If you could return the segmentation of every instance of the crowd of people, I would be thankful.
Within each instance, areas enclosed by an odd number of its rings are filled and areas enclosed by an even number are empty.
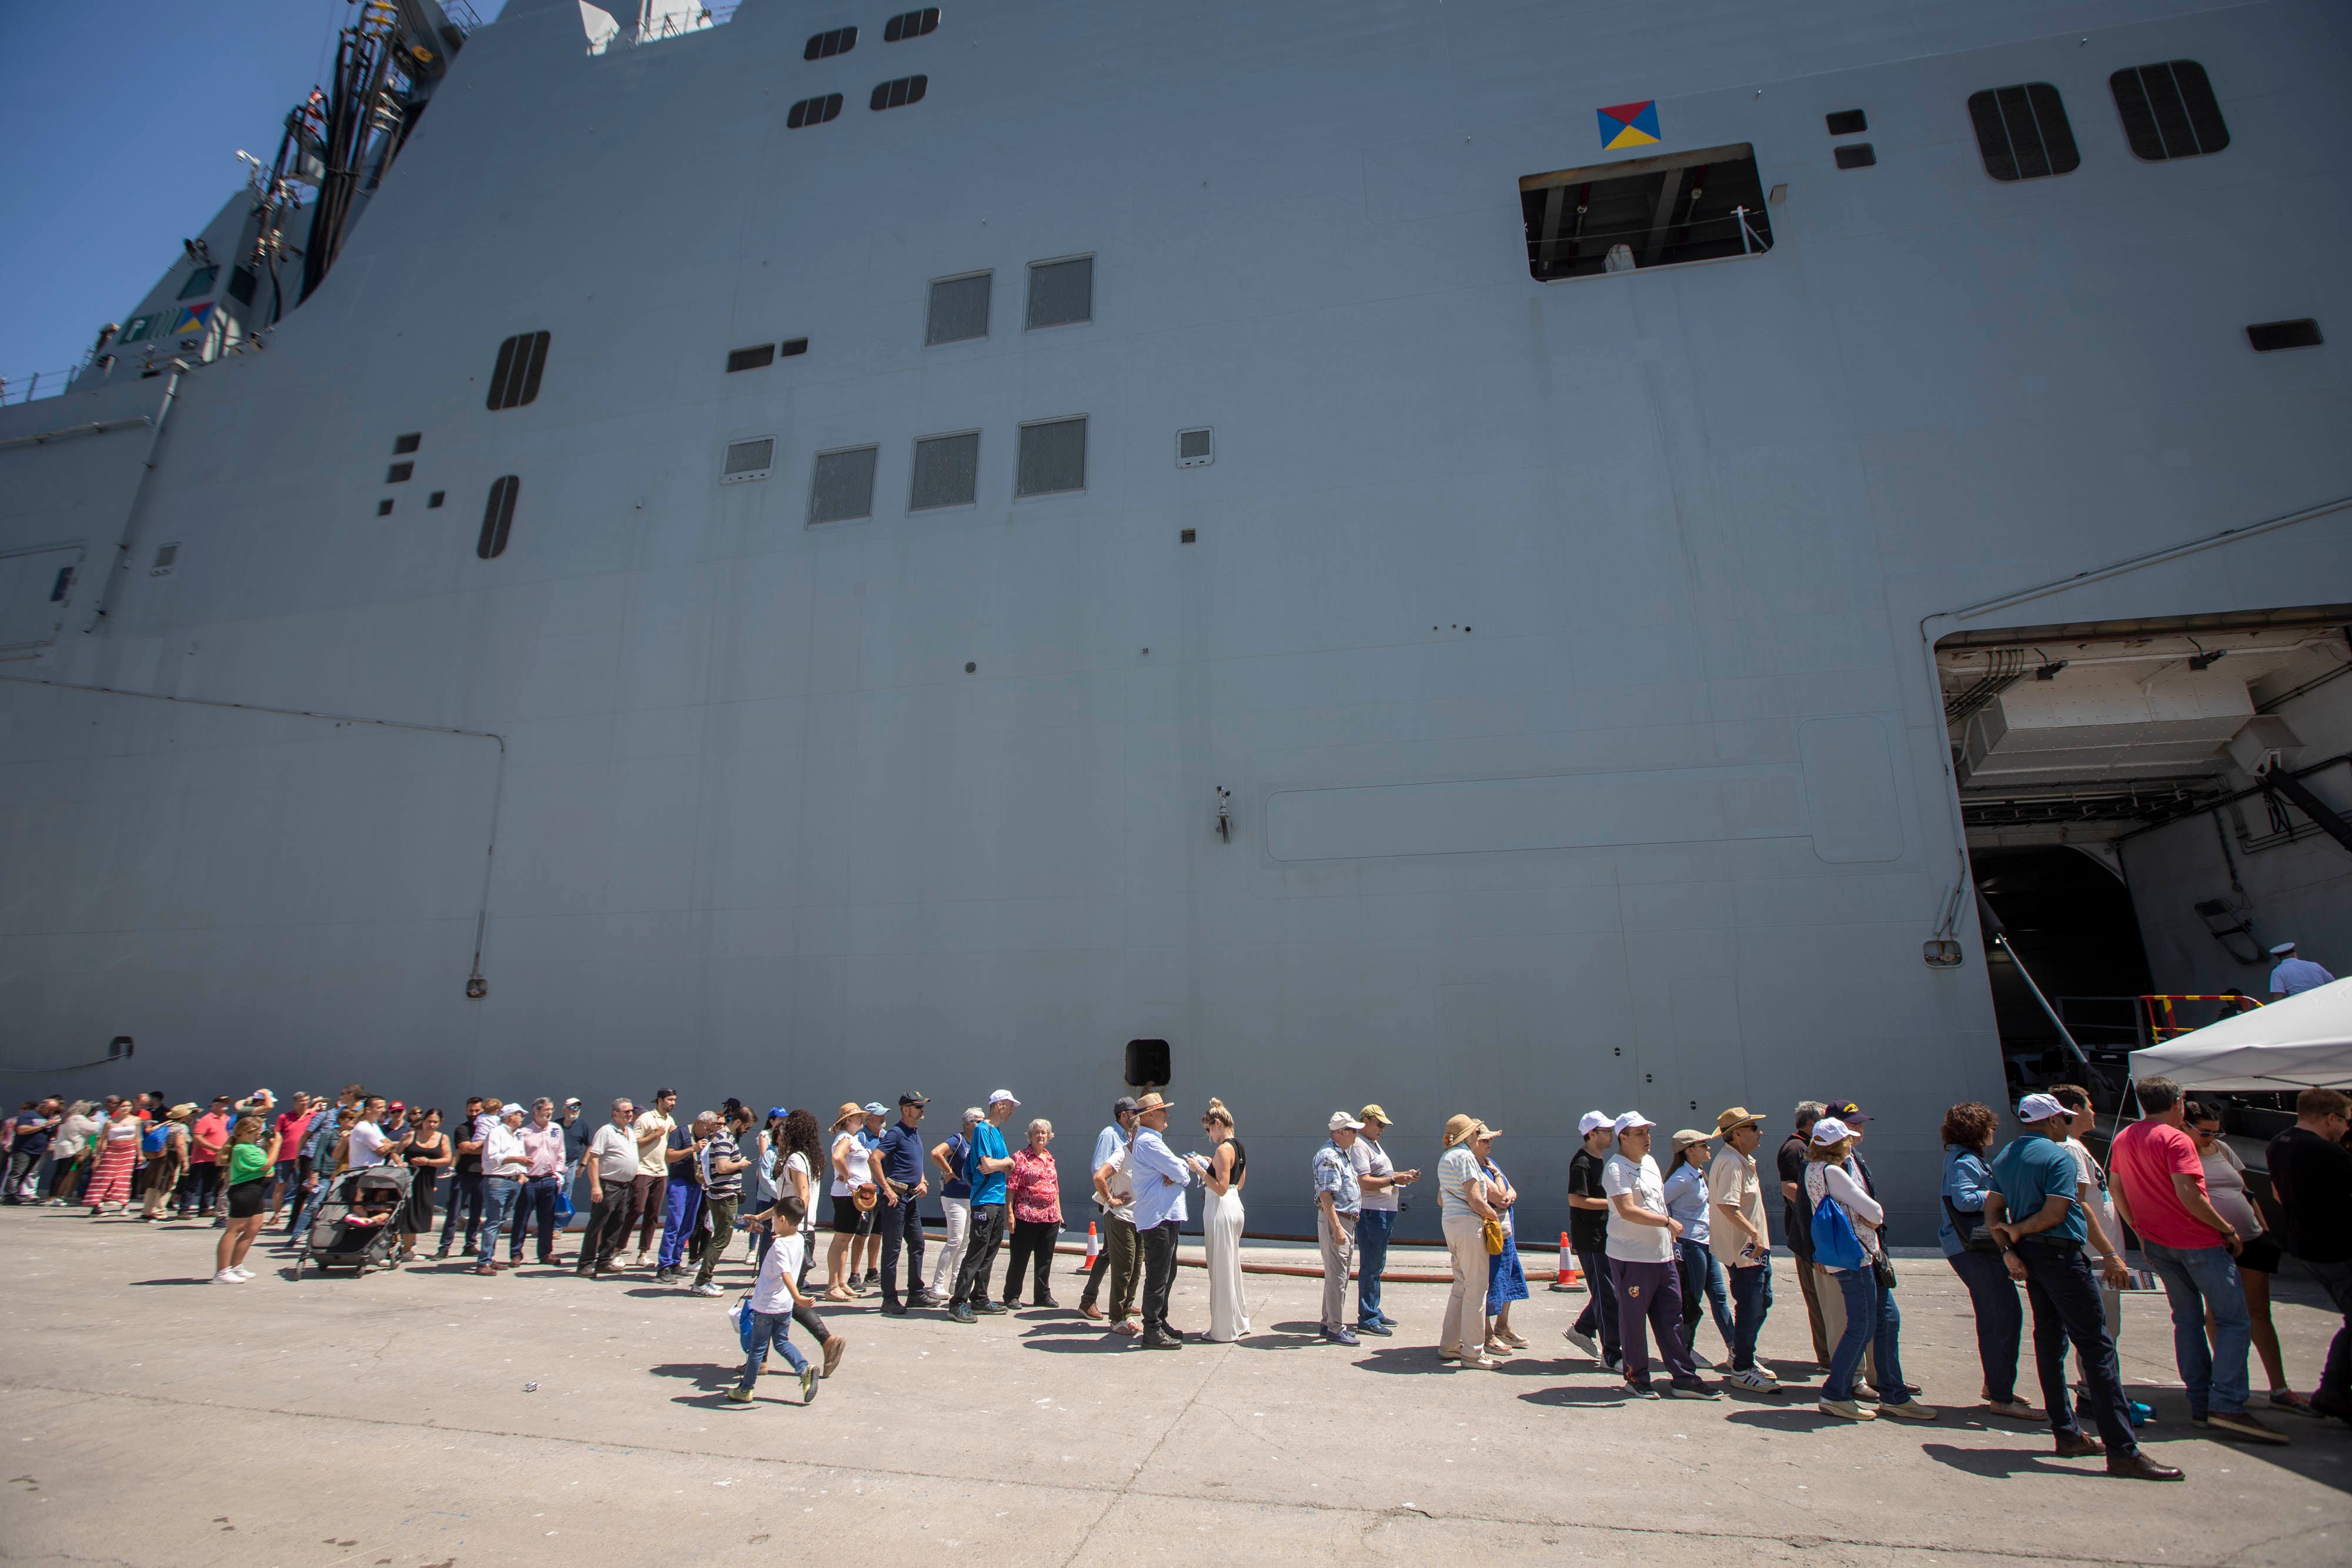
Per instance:
[[[167,1105],[162,1093],[91,1103],[27,1102],[8,1122],[5,1202],[85,1206],[93,1218],[215,1218],[215,1283],[243,1283],[250,1248],[283,1214],[282,1243],[298,1249],[339,1181],[383,1165],[406,1169],[395,1261],[461,1253],[484,1276],[534,1258],[593,1280],[635,1268],[698,1296],[725,1294],[716,1276],[739,1233],[755,1278],[737,1316],[746,1365],[730,1398],[748,1403],[772,1352],[799,1376],[804,1401],[840,1364],[846,1343],[817,1306],[852,1304],[878,1289],[883,1316],[935,1309],[960,1324],[1021,1306],[1056,1309],[1050,1268],[1066,1222],[1050,1121],[1028,1121],[1016,1149],[1006,1136],[1021,1102],[1000,1088],[932,1143],[924,1094],[841,1106],[824,1126],[808,1109],[723,1107],[680,1118],[672,1089],[588,1116],[580,1100],[470,1098],[455,1119],[351,1085],[331,1098],[298,1092],[283,1109],[269,1092]],[[2051,1427],[2059,1456],[2103,1456],[2111,1475],[2178,1480],[2134,1436],[2153,1412],[2124,1394],[2116,1355],[2127,1225],[2167,1293],[2192,1425],[2254,1443],[2289,1440],[2250,1409],[2249,1351],[2261,1354],[2272,1412],[2352,1421],[2352,1101],[2334,1090],[2307,1089],[2266,1158],[2283,1227],[2268,1231],[2214,1108],[2158,1077],[2135,1085],[2141,1118],[2119,1128],[2104,1167],[2082,1139],[2097,1125],[2088,1092],[2065,1083],[2020,1101],[2021,1133],[1995,1155],[1996,1113],[1979,1103],[1954,1105],[1942,1121],[1941,1249],[1971,1300],[1988,1410]],[[1590,1294],[1568,1340],[1641,1398],[1722,1396],[1702,1368],[1759,1396],[1783,1386],[1756,1349],[1772,1299],[1773,1247],[1759,1163],[1767,1117],[1735,1104],[1706,1129],[1674,1131],[1661,1167],[1654,1124],[1638,1113],[1587,1113],[1569,1173],[1570,1244]],[[1230,1108],[1212,1099],[1200,1118],[1208,1151],[1177,1155],[1165,1138],[1173,1104],[1156,1092],[1116,1101],[1084,1172],[1102,1239],[1075,1310],[1153,1352],[1252,1333],[1240,1253],[1249,1164]],[[1806,1312],[1825,1417],[1935,1421],[1903,1370],[1896,1270],[1862,1139],[1872,1118],[1855,1103],[1806,1101],[1775,1159],[1785,1234]],[[1529,1296],[1512,1218],[1520,1196],[1494,1155],[1500,1130],[1465,1113],[1447,1122],[1434,1176],[1453,1281],[1436,1334],[1442,1362],[1477,1370],[1526,1349],[1510,1308]],[[1322,1267],[1320,1337],[1341,1346],[1396,1333],[1381,1284],[1402,1194],[1423,1173],[1395,1166],[1383,1145],[1390,1113],[1378,1103],[1333,1113],[1308,1168]],[[2286,1255],[2302,1260],[2346,1316],[2310,1396],[2291,1387],[2270,1313],[2270,1282]],[[1205,1330],[1181,1331],[1168,1320],[1179,1240],[1199,1187],[1210,1307]],[[2029,1307],[2042,1407],[2018,1397],[2018,1362]],[[936,1179],[945,1236],[929,1261],[920,1209]],[[1697,1332],[1710,1318],[1725,1350],[1711,1364],[1698,1354]],[[797,1323],[821,1352],[812,1364],[790,1339]]]

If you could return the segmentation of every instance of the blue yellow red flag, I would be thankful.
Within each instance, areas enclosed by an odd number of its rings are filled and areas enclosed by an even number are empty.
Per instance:
[[[217,302],[208,300],[184,307],[167,335],[179,336],[203,331],[208,325]]]
[[[1604,150],[1616,150],[1660,142],[1662,139],[1654,99],[1598,109],[1599,130]]]

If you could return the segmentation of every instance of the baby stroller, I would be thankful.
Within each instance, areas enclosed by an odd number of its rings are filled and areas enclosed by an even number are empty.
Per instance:
[[[327,1200],[322,1203],[305,1238],[296,1260],[295,1278],[299,1280],[305,1263],[320,1268],[350,1267],[362,1276],[371,1268],[393,1267],[397,1240],[395,1223],[408,1196],[413,1173],[405,1166],[383,1165],[349,1172],[337,1178]]]

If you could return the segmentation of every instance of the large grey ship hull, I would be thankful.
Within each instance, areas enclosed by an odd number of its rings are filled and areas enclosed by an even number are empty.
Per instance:
[[[2115,573],[2099,569],[2352,496],[2352,423],[2336,350],[2251,352],[2245,325],[2305,316],[2348,329],[2344,18],[2326,5],[1724,4],[1706,15],[1583,4],[989,5],[887,46],[880,9],[750,0],[721,27],[590,56],[575,4],[519,0],[471,40],[318,293],[246,351],[173,375],[87,374],[68,397],[0,410],[0,439],[102,426],[0,450],[0,549],[84,551],[74,583],[0,669],[0,998],[11,1065],[80,1061],[134,1036],[137,1058],[72,1077],[78,1088],[331,1087],[358,1077],[416,1095],[684,1092],[821,1106],[919,1087],[950,1111],[1005,1085],[1084,1148],[1139,1040],[1167,1041],[1173,1095],[1232,1103],[1253,1154],[1252,1228],[1310,1230],[1307,1158],[1331,1108],[1385,1103],[1401,1162],[1430,1166],[1449,1113],[1496,1123],[1533,1231],[1555,1226],[1578,1112],[1637,1106],[1669,1127],[1839,1095],[1874,1112],[1868,1149],[1906,1240],[1925,1239],[1945,1105],[2005,1093],[1934,645],[1948,635],[2352,602],[2346,514],[2327,510]],[[1651,153],[1752,146],[1772,243],[1751,255],[1541,283],[1531,276],[1520,180],[1635,155],[1599,143],[1595,110],[1648,99],[1663,131]],[[2108,93],[2119,68],[2201,61],[2233,135],[2216,156],[2136,160]],[[1966,103],[1979,89],[2046,81],[2064,94],[2081,167],[2046,180],[1989,179]],[[1086,416],[1083,489],[1015,498],[1024,423]],[[911,510],[917,438],[979,432],[974,501]],[[1091,256],[1091,320],[1024,331],[1025,267]],[[816,455],[877,447],[870,517],[810,524]],[[926,347],[930,282],[992,269],[989,336]],[[485,406],[501,341],[548,332],[529,404]],[[1840,169],[1823,116],[1860,107],[1875,165]],[[482,559],[485,496],[519,478],[505,548]],[[771,438],[766,477],[724,483],[730,444]],[[803,338],[807,353],[729,374],[731,349]],[[806,62],[807,34],[855,22],[855,51]],[[916,71],[921,101],[873,111],[868,89]],[[838,120],[787,130],[793,103],[845,92]],[[1213,462],[1181,465],[1177,432],[1211,429]]]

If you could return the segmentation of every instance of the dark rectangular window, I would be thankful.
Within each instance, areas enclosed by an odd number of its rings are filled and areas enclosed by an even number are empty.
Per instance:
[[[486,400],[488,410],[497,411],[525,405],[534,401],[538,393],[551,336],[546,330],[510,337],[501,343]]]
[[[1867,119],[1864,110],[1857,109],[1829,113],[1824,117],[1828,133],[1833,136],[1858,134],[1867,131]]]
[[[1547,281],[1769,252],[1773,237],[1753,148],[1744,142],[1690,152],[1660,155],[1523,177],[1519,184],[1530,276]]]
[[[216,266],[198,267],[191,276],[179,292],[177,298],[182,300],[201,298],[211,293],[217,279],[219,269]]]
[[[394,511],[394,503],[391,497],[380,499],[376,515],[380,517],[388,516]]]
[[[2246,329],[2249,340],[2255,352],[2268,352],[2283,350],[2320,346],[2324,340],[2316,321],[2312,318],[2250,325]]]
[[[885,43],[894,43],[930,34],[938,28],[940,16],[940,8],[934,6],[908,12],[892,16],[886,24],[884,36]]]
[[[436,490],[430,494],[427,503],[428,509],[439,509],[443,505],[446,498],[446,492]]]
[[[814,525],[870,517],[878,448],[867,446],[818,454],[814,463],[809,522]]]
[[[814,61],[849,52],[856,44],[858,30],[853,26],[835,29],[813,36],[805,43],[803,57],[805,61]]]
[[[988,337],[992,273],[980,273],[934,281],[930,286],[925,342],[927,347]]]
[[[1870,142],[1843,144],[1834,149],[1834,160],[1837,167],[1843,171],[1874,166],[1876,161],[1874,148]]]
[[[1998,181],[2008,182],[2068,173],[2079,166],[2080,158],[2059,91],[2051,84],[2036,82],[1979,91],[1969,99],[1968,107],[1988,175]]]
[[[2159,161],[2219,152],[2229,145],[2230,136],[2203,66],[2193,60],[2180,59],[2121,69],[2111,76],[2110,84],[2134,155],[2144,161]]]
[[[421,433],[409,433],[396,436],[393,451],[394,455],[412,454],[419,450],[421,444]]]
[[[415,465],[413,462],[396,462],[389,465],[385,483],[392,484],[406,482],[412,478]]]
[[[784,358],[794,357],[805,354],[808,350],[809,341],[806,338],[797,338],[785,340],[778,346],[778,356]]]
[[[869,109],[877,111],[919,102],[927,93],[928,78],[926,75],[916,75],[877,84],[870,96]]]
[[[794,103],[788,112],[787,129],[797,129],[830,121],[837,118],[842,110],[844,99],[840,93],[806,99]]]
[[[1083,490],[1085,486],[1087,421],[1084,416],[1023,425],[1020,430],[1015,497],[1028,497]]]
[[[978,456],[980,442],[978,432],[922,438],[916,441],[909,510],[919,510],[972,504],[976,501]]]
[[[1163,1088],[1171,1082],[1171,1050],[1168,1040],[1158,1039],[1130,1040],[1126,1048],[1123,1074],[1129,1086],[1136,1088]]]
[[[257,287],[257,276],[254,269],[240,266],[232,270],[227,288],[228,295],[241,304],[249,305],[253,303]]]
[[[478,559],[488,560],[501,555],[508,544],[519,486],[519,476],[509,475],[497,478],[490,488],[478,543]]]
[[[1088,322],[1091,319],[1093,257],[1080,257],[1030,265],[1026,327],[1030,329]]]
[[[775,357],[775,346],[771,343],[730,350],[727,358],[726,370],[730,373],[767,367],[772,363]]]

